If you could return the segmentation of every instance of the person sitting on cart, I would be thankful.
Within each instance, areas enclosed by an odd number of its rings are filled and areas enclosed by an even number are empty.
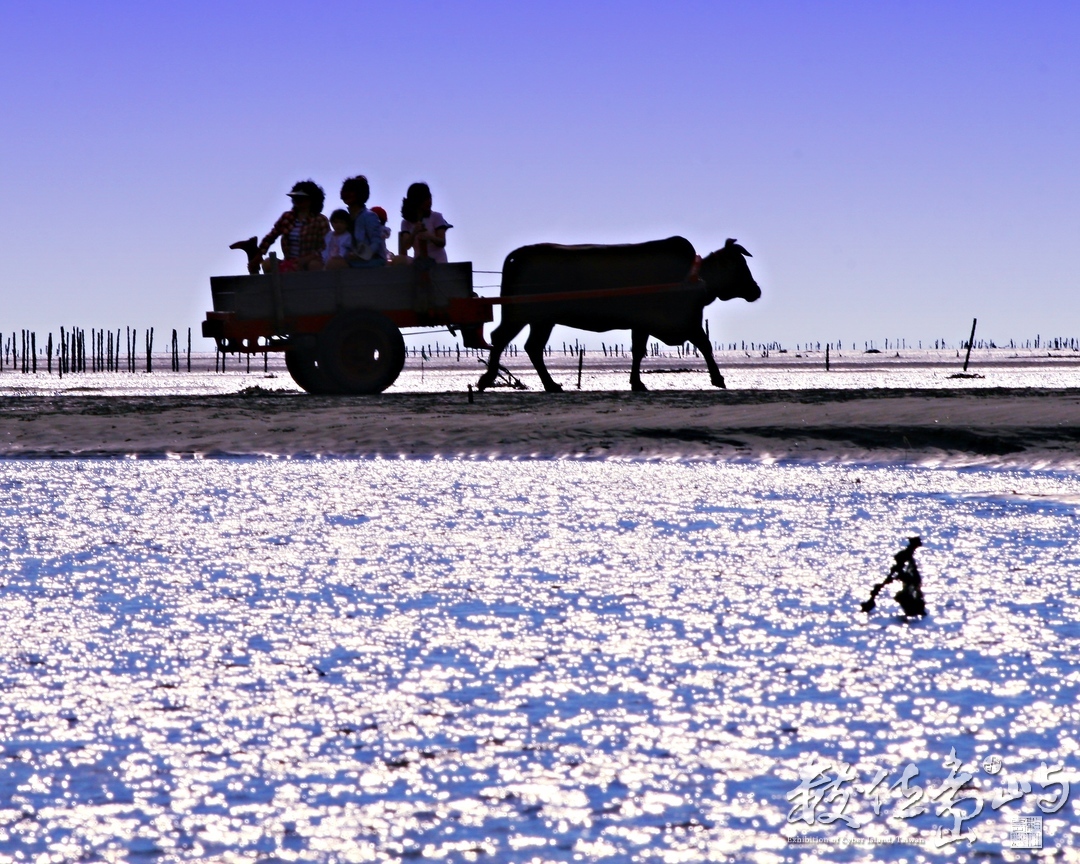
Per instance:
[[[385,243],[391,236],[391,230],[387,225],[388,219],[388,215],[385,209],[380,206],[374,206],[368,209],[378,217],[382,230],[382,235]],[[386,253],[387,263],[394,263],[394,256],[387,247]]]
[[[402,221],[399,237],[399,255],[406,256],[411,249],[416,259],[426,257],[437,263],[447,263],[446,242],[446,231],[452,227],[441,214],[432,210],[432,197],[429,186],[425,183],[419,182],[411,184],[402,203]]]
[[[323,269],[323,251],[325,247],[325,239],[330,230],[329,222],[322,213],[325,196],[324,190],[311,180],[295,183],[288,195],[292,200],[292,209],[282,214],[268,234],[263,238],[258,247],[258,254],[265,255],[280,236],[284,259],[278,267],[281,272]]]
[[[364,268],[385,266],[387,262],[386,247],[381,224],[376,214],[367,208],[366,204],[370,194],[370,186],[365,176],[359,175],[345,180],[341,188],[340,196],[353,220],[353,247],[345,262],[349,268]]]
[[[347,210],[337,209],[332,212],[329,218],[331,230],[326,236],[326,245],[322,255],[326,269],[341,269],[347,266],[346,260],[352,251],[353,245],[353,221]]]

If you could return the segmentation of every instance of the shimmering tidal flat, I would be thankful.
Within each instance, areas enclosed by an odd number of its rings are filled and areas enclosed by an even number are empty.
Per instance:
[[[992,792],[1009,776],[1029,779],[1042,762],[1080,769],[1079,477],[1052,473],[734,464],[537,461],[128,461],[0,462],[0,739],[0,860],[394,860],[403,856],[458,861],[934,860],[983,854],[1028,860],[1001,847],[1006,816],[1039,814],[1035,793],[991,813]],[[952,748],[970,769],[996,753],[1006,766],[998,777],[973,769],[987,811],[973,822],[976,842],[918,847],[794,846],[793,834],[928,837],[953,820],[933,813],[904,820],[854,794],[847,809],[859,827],[789,823],[799,771],[815,760],[850,762],[863,784],[881,767],[895,783],[904,765],[919,764],[928,791],[948,777],[943,762]],[[908,534],[921,534],[928,545],[919,552],[931,616],[906,623],[888,598],[869,620],[855,609]],[[1080,787],[1045,823],[1045,846],[1075,851]]]
[[[715,355],[729,388],[759,390],[900,388],[973,390],[994,387],[1066,388],[1080,386],[1080,352],[1013,351],[1008,349],[979,349],[972,353],[972,378],[955,378],[963,363],[956,351],[910,349],[897,356],[858,353],[833,356],[831,370],[826,372],[824,353],[752,355],[742,351],[720,351]],[[229,355],[224,373],[217,373],[213,355],[197,354],[193,357],[191,372],[171,373],[167,357],[156,357],[151,375],[144,371],[68,374],[62,378],[47,372],[42,358],[37,374],[23,374],[8,367],[0,371],[0,397],[29,395],[162,396],[230,394],[253,387],[294,392],[299,390],[284,367],[282,354],[271,354],[265,373],[260,356],[249,365],[246,358]],[[473,351],[460,354],[451,351],[426,359],[410,354],[389,393],[465,392],[470,384],[475,386],[484,368]],[[630,358],[621,353],[618,357],[591,350],[583,359],[580,381],[577,357],[556,352],[545,360],[553,378],[567,390],[578,389],[588,392],[629,390]],[[645,384],[653,390],[713,390],[704,361],[665,346],[662,356],[648,356],[642,366]],[[505,353],[501,362],[532,391],[543,389],[529,359],[519,351]]]

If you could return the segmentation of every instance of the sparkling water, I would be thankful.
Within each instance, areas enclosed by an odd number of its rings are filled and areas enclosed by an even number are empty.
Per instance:
[[[1031,855],[1009,849],[1010,819],[1038,818],[1044,844],[1071,854],[1078,830],[1080,696],[1079,477],[1039,472],[668,462],[249,459],[0,462],[0,683],[0,860],[228,860],[667,861],[900,860]],[[927,544],[918,553],[930,615],[904,620],[887,589],[872,616],[857,609],[911,534]],[[1049,781],[1068,775],[1075,782],[1070,799],[1049,813],[1063,789]],[[846,773],[854,778],[830,797],[820,784]],[[1024,795],[993,807],[1010,781]],[[903,811],[917,788],[927,812]]]

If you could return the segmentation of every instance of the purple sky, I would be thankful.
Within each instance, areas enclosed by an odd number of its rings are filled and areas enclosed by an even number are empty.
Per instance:
[[[737,300],[708,310],[714,339],[780,341],[963,338],[975,314],[985,338],[1080,335],[1080,218],[1080,96],[1079,7],[1072,3],[560,3],[213,3],[41,2],[0,5],[1,231],[6,247],[0,329],[82,326],[196,327],[209,303],[208,276],[242,271],[243,259],[227,243],[269,229],[293,181],[312,177],[327,189],[332,207],[342,178],[361,171],[372,180],[372,202],[395,214],[408,182],[425,179],[450,223],[450,258],[495,270],[514,247],[530,242],[627,242],[684,234],[704,253],[735,237],[748,247],[764,297],[752,306]]]

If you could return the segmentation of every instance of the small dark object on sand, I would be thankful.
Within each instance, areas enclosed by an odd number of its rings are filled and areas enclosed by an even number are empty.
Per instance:
[[[921,577],[914,560],[914,553],[922,544],[921,538],[917,536],[908,538],[908,545],[894,556],[894,564],[885,580],[874,585],[869,599],[861,604],[862,611],[869,613],[875,608],[877,596],[886,585],[899,580],[903,587],[893,596],[908,616],[922,616],[926,614],[926,607],[921,588]]]
[[[291,396],[296,394],[294,392],[276,388],[267,388],[257,385],[253,385],[237,391],[236,395],[243,397],[284,396]]]

